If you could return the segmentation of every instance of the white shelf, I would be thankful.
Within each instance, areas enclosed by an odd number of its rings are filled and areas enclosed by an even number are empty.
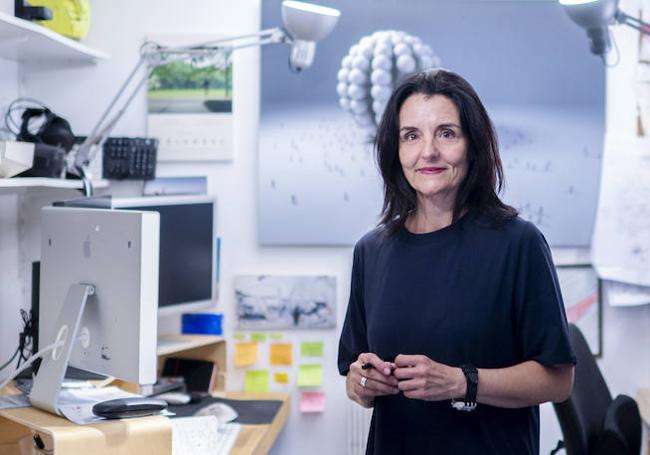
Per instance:
[[[0,190],[17,190],[33,188],[73,189],[83,189],[83,186],[80,180],[73,180],[38,177],[19,177],[17,178],[0,178]],[[106,188],[109,184],[107,180],[100,180],[93,182],[93,188]]]
[[[0,12],[0,58],[24,63],[43,64],[49,65],[58,64],[91,64],[99,60],[107,59],[109,55],[83,45],[78,42],[63,36],[37,24],[15,17],[6,13]]]

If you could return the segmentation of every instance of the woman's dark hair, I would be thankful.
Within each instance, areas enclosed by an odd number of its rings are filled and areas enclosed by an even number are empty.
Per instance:
[[[518,211],[504,203],[497,197],[503,186],[503,171],[499,153],[496,132],[485,108],[471,85],[459,75],[449,71],[438,69],[418,73],[401,82],[391,95],[379,125],[375,142],[378,163],[384,184],[384,200],[380,223],[392,234],[402,227],[408,215],[416,206],[416,194],[403,173],[399,158],[399,114],[402,106],[406,99],[415,94],[431,95],[443,95],[452,101],[458,110],[463,134],[467,139],[468,172],[459,188],[454,205],[452,218],[455,222],[465,209],[485,215],[495,223],[515,217]]]

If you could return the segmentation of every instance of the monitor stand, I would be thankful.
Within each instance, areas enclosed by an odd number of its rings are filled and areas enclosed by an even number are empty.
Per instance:
[[[58,406],[58,400],[66,370],[70,359],[71,353],[77,339],[81,317],[89,296],[94,294],[94,286],[87,284],[72,284],[69,289],[55,325],[59,329],[55,340],[41,340],[42,346],[49,342],[57,343],[63,341],[62,345],[57,347],[43,357],[37,374],[34,379],[30,397],[32,405],[61,416]],[[89,332],[81,335],[86,337],[85,342],[86,348],[89,342]]]

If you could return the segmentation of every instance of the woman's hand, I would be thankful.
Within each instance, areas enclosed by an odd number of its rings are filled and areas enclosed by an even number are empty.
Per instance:
[[[399,354],[395,360],[396,368],[392,374],[399,380],[398,387],[407,398],[435,401],[464,397],[466,392],[466,379],[461,369],[436,362],[423,355],[407,355]]]
[[[358,356],[357,361],[353,362],[350,367],[346,380],[346,387],[348,396],[353,400],[357,402],[364,407],[368,408],[373,406],[375,397],[385,395],[394,395],[400,391],[397,387],[398,381],[392,374],[395,367],[394,363],[382,361],[375,353],[363,353]],[[366,369],[361,369],[364,364],[372,365]]]

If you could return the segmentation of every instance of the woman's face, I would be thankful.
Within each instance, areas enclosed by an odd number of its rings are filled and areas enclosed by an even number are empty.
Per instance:
[[[462,131],[458,109],[450,99],[442,95],[432,95],[414,94],[405,100],[399,114],[399,159],[406,179],[416,192],[419,200],[423,198],[453,202],[460,185],[467,174],[468,167],[467,156],[467,143]]]

